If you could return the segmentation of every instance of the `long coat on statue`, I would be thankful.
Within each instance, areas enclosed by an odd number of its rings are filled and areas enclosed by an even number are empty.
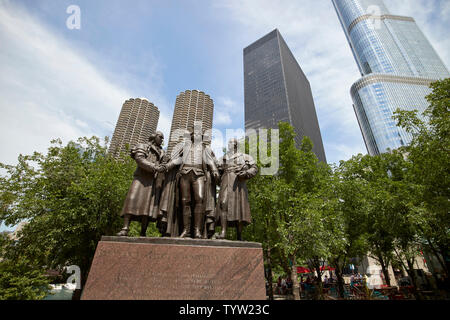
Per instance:
[[[179,221],[183,221],[177,209],[179,207],[174,205],[178,198],[177,189],[178,179],[177,174],[178,168],[174,168],[166,173],[163,184],[160,202],[158,222],[158,228],[162,236],[177,237],[181,232],[179,224]]]
[[[180,195],[179,184],[180,175],[176,174],[182,169],[185,158],[189,153],[189,145],[186,150],[183,144],[178,144],[173,150],[171,154],[170,161],[177,165],[166,174],[163,184],[159,210],[158,225],[163,236],[178,237],[181,233],[183,228],[182,211],[180,203],[181,193]],[[205,216],[214,216],[216,197],[215,190],[216,186],[214,180],[211,176],[210,171],[217,170],[217,160],[213,152],[209,146],[203,144],[203,170],[205,174],[205,193],[204,197],[205,205]]]
[[[137,168],[134,173],[134,177],[130,187],[121,212],[121,216],[127,214],[131,215],[131,219],[134,220],[140,221],[143,216],[148,216],[152,222],[157,218],[160,194],[160,188],[157,188],[157,178],[158,174],[156,168],[159,164],[162,158],[164,151],[159,147],[153,144],[139,144],[131,150],[131,157],[137,162]]]
[[[248,195],[248,190],[246,184],[246,180],[252,178],[257,174],[258,170],[255,162],[251,156],[243,153],[235,153],[233,154],[227,154],[219,160],[219,169],[223,172],[221,180],[219,195],[219,203],[226,201],[227,205],[226,214],[228,225],[234,227],[239,223],[246,225],[251,223],[251,216]],[[242,180],[238,178],[238,173],[243,171],[247,172],[247,177]],[[216,213],[217,224],[220,218],[219,208]]]

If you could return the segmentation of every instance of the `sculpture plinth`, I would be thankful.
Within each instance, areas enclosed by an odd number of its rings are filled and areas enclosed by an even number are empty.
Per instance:
[[[117,237],[103,237],[98,245],[85,287],[82,294],[82,300],[237,300],[266,300],[262,247],[259,243],[237,241],[170,238],[139,238]]]

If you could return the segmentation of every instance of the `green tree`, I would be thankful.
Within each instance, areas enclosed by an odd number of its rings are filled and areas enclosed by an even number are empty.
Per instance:
[[[14,241],[10,240],[7,236],[2,234],[0,238],[0,300],[36,300],[44,298],[50,292],[49,278],[45,276],[45,270],[33,261],[17,254],[14,249]]]
[[[411,182],[419,186],[419,197],[421,201],[418,223],[422,240],[429,252],[435,255],[446,274],[446,278],[449,279],[450,263],[449,254],[450,234],[449,230],[450,220],[450,171],[449,167],[450,159],[450,78],[431,83],[432,93],[426,97],[430,104],[423,114],[418,116],[417,111],[396,110],[395,115],[398,125],[404,128],[413,135],[412,141],[408,147],[404,148],[411,163]]]
[[[118,214],[121,209],[136,167],[134,162],[129,156],[125,156],[118,162],[107,154],[107,139],[103,145],[98,137],[91,138],[81,138],[64,146],[60,140],[53,140],[47,154],[35,153],[29,156],[19,156],[18,164],[14,166],[0,164],[0,167],[6,170],[6,175],[0,177],[0,220],[9,225],[14,225],[24,220],[29,222],[23,229],[14,250],[26,261],[31,259],[42,268],[62,268],[68,265],[78,265],[81,270],[81,280],[84,284],[98,242],[103,235],[113,235],[120,229],[121,220]]]
[[[391,233],[389,239],[393,240],[392,246],[393,252],[392,261],[403,267],[411,279],[414,290],[414,294],[417,299],[421,298],[417,291],[418,287],[418,283],[416,273],[414,269],[414,263],[420,252],[418,233],[418,223],[420,219],[420,201],[417,201],[418,197],[418,188],[409,178],[411,170],[411,163],[407,161],[405,156],[401,149],[381,155],[375,158],[381,162],[388,173],[387,177],[381,177],[380,182],[377,186],[384,198],[382,205],[383,211],[389,220]]]
[[[331,247],[331,252],[330,265],[334,267],[337,280],[338,293],[341,298],[344,298],[344,286],[343,271],[345,267],[350,264],[353,258],[360,258],[366,254],[368,247],[366,230],[367,226],[367,199],[368,185],[366,181],[358,177],[353,171],[352,161],[341,161],[339,167],[335,168],[332,183],[333,187],[334,197],[337,200],[334,212],[336,219],[341,219],[342,237],[336,243],[337,245]]]
[[[262,243],[265,266],[265,273],[266,279],[269,284],[269,299],[273,299],[273,293],[272,286],[274,269],[278,269],[282,265],[281,258],[282,253],[276,245],[279,241],[280,236],[277,230],[278,226],[276,215],[273,215],[282,192],[274,192],[274,190],[278,190],[279,180],[276,176],[261,175],[261,169],[258,174],[247,182],[247,186],[249,191],[249,199],[252,217],[252,222],[244,231],[244,239]],[[259,148],[260,138],[258,135],[256,151],[258,155],[257,160],[257,164],[260,169],[264,166],[259,159]],[[268,144],[267,149],[268,153],[267,157],[271,157],[271,144],[274,143],[278,144],[278,141],[271,141],[271,139],[264,139]],[[249,147],[247,142],[246,150],[249,152]],[[267,136],[271,137],[270,129]]]
[[[323,212],[324,195],[319,191],[327,184],[325,180],[330,174],[330,168],[325,164],[320,164],[312,151],[312,141],[305,136],[299,149],[295,145],[295,134],[292,126],[286,123],[279,123],[279,143],[280,167],[277,175],[269,177],[258,177],[249,182],[250,205],[252,210],[253,226],[248,227],[253,239],[262,241],[265,254],[265,260],[271,262],[268,270],[278,266],[294,280],[294,295],[298,296],[298,283],[296,279],[296,266],[298,261],[306,261],[310,264],[316,266],[320,276],[321,271],[317,262],[325,255],[321,253],[330,241],[329,233],[325,234],[321,213]],[[305,241],[309,242],[305,246]]]
[[[394,241],[398,225],[392,223],[397,219],[399,198],[394,187],[394,180],[399,180],[398,175],[402,172],[402,168],[396,164],[404,158],[397,152],[391,153],[389,152],[378,156],[362,155],[355,156],[345,162],[341,162],[340,168],[342,183],[340,188],[343,192],[341,195],[344,201],[342,205],[343,209],[355,214],[346,221],[354,230],[349,233],[350,238],[362,245],[357,251],[363,252],[368,249],[369,255],[378,261],[381,267],[387,284],[390,285],[390,279],[388,269],[391,264],[394,253]],[[353,190],[361,193],[357,194],[347,194]],[[342,188],[349,188],[347,191]],[[357,233],[361,235],[359,239]]]
[[[277,230],[277,221],[274,213],[280,192],[273,192],[278,188],[275,184],[279,181],[272,176],[262,176],[259,174],[248,182],[249,196],[252,218],[252,223],[244,230],[244,236],[246,240],[258,242],[262,243],[265,266],[265,273],[266,279],[269,284],[269,299],[273,299],[273,292],[272,288],[273,278],[273,269],[280,264],[280,253],[276,245],[279,241],[280,236]]]

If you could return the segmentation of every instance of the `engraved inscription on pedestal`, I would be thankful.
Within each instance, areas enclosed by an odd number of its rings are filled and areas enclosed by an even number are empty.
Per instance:
[[[191,299],[196,300],[219,299],[265,299],[265,288],[262,253],[262,249],[257,247],[241,247],[246,244],[241,241],[239,246],[233,247],[231,242],[222,241],[222,245],[206,246],[207,241],[200,245],[184,244],[187,242],[174,242],[166,244],[160,243],[156,244],[147,238],[146,242],[108,241],[101,241],[98,246],[83,294],[82,299]]]

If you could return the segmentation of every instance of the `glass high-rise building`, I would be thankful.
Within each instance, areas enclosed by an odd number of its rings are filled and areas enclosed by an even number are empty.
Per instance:
[[[376,155],[410,143],[412,136],[401,128],[397,127],[395,121],[392,117],[394,111],[399,108],[405,110],[418,110],[421,114],[429,104],[424,97],[432,91],[428,87],[432,81],[449,77],[449,73],[446,67],[427,39],[418,27],[413,18],[390,14],[382,0],[332,0],[334,6],[360,71],[362,78],[353,84],[351,91],[355,111],[364,139],[369,154]]]
[[[277,28],[244,49],[244,84],[245,106],[245,129],[262,129],[277,128],[280,121],[287,122],[292,125],[296,133],[296,143],[299,147],[303,136],[309,136],[314,144],[313,151],[321,162],[326,162],[325,154],[313,99],[310,84]]]

